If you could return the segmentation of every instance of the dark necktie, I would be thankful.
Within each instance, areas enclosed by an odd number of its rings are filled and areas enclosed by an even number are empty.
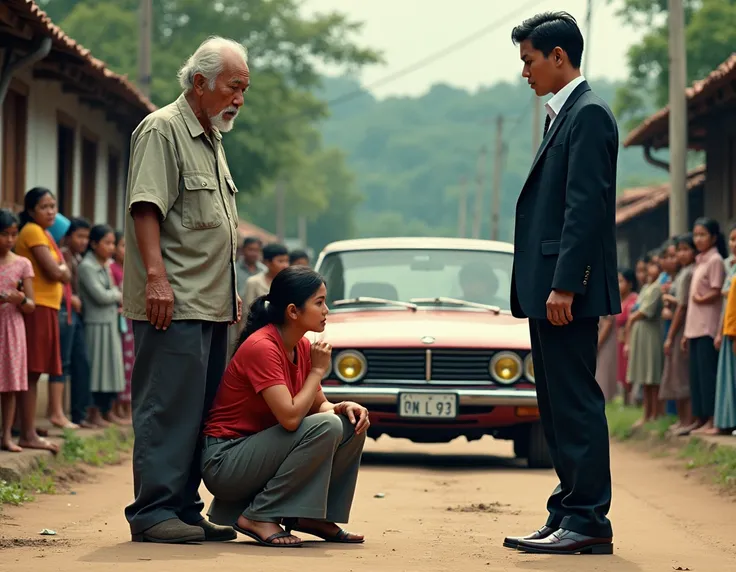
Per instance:
[[[549,129],[551,121],[551,117],[548,115],[546,115],[544,126],[544,132],[543,137],[546,137],[546,135]]]

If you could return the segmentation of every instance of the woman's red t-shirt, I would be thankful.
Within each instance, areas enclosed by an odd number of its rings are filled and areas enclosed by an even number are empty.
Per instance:
[[[300,391],[311,369],[311,345],[308,339],[302,338],[296,346],[296,364],[289,360],[282,339],[275,326],[269,325],[253,333],[236,351],[223,376],[217,394],[205,425],[204,433],[209,436],[221,438],[236,438],[253,434],[276,425],[278,421],[261,395],[263,390],[276,385],[285,385],[293,397]]]

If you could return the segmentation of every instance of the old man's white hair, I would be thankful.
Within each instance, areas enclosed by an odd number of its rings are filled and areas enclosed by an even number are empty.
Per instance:
[[[179,83],[185,92],[191,91],[194,86],[194,76],[198,73],[202,75],[207,79],[210,90],[214,89],[217,76],[222,72],[224,65],[224,52],[229,50],[242,56],[243,60],[247,65],[248,59],[247,47],[233,40],[217,36],[212,36],[203,42],[188,59],[178,72]]]

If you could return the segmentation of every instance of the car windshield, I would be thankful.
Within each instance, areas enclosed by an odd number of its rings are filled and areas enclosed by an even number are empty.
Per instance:
[[[423,299],[448,298],[492,306],[497,306],[502,310],[510,310],[509,297],[513,259],[511,253],[494,251],[407,249],[383,249],[339,252],[331,253],[325,256],[318,269],[327,281],[328,304],[341,300],[361,298],[378,298],[408,302],[415,301],[419,306],[436,305],[448,308],[467,309],[472,307],[455,304],[444,304]]]

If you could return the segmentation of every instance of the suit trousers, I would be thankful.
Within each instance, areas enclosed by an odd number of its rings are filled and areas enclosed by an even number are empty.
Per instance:
[[[593,537],[606,538],[612,537],[612,528],[607,516],[611,502],[611,483],[609,441],[604,395],[596,381],[596,367],[598,332],[598,318],[574,320],[566,326],[555,326],[546,320],[529,319],[539,410],[552,461],[560,482],[551,495],[547,504],[549,515],[547,526],[561,528]]]
[[[148,322],[134,320],[135,360],[131,378],[131,392],[134,435],[133,469],[135,501],[124,510],[132,533],[137,534],[165,520],[177,518],[188,524],[195,524],[202,520],[203,503],[198,494],[201,478],[201,436],[204,422],[209,412],[226,365],[228,333],[228,324],[193,320],[172,321],[167,331],[157,330]]]

